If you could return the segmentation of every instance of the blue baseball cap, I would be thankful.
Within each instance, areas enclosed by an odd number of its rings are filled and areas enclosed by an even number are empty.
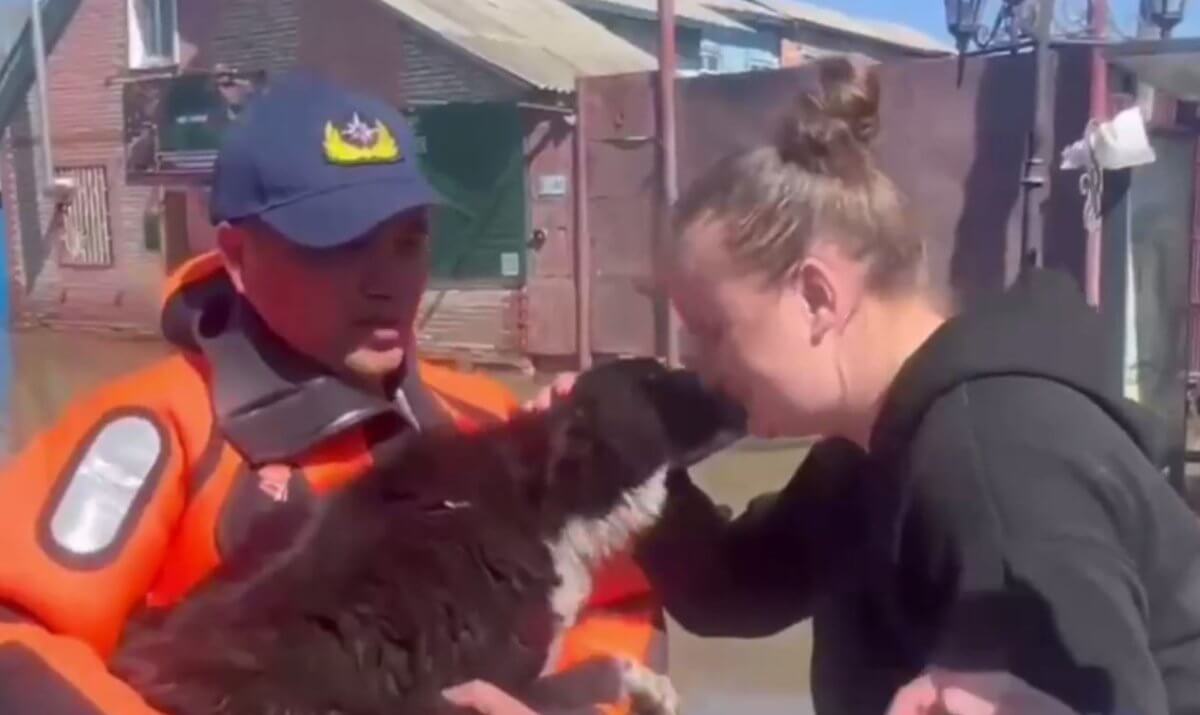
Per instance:
[[[213,224],[258,218],[296,244],[314,248],[331,248],[355,241],[385,221],[408,210],[445,203],[419,169],[413,131],[399,111],[384,101],[348,91],[308,72],[294,72],[279,79],[248,104],[241,117],[225,132],[216,162],[210,204]]]

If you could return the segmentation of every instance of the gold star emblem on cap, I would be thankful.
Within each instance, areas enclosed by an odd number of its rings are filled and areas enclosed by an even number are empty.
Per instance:
[[[327,160],[335,164],[347,166],[392,163],[400,161],[402,157],[397,141],[388,127],[381,121],[377,119],[371,124],[365,121],[356,112],[350,121],[339,130],[331,121],[325,124],[324,152]]]

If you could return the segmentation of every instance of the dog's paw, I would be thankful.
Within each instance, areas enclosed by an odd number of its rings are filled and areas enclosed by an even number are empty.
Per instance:
[[[638,662],[631,660],[623,660],[621,673],[623,688],[630,700],[633,715],[680,715],[681,707],[680,696],[667,676],[655,672]]]

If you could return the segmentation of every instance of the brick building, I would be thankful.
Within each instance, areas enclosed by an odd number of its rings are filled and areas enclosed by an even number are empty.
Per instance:
[[[454,0],[45,0],[44,13],[48,51],[48,90],[56,175],[74,178],[79,191],[67,208],[58,207],[40,190],[47,178],[38,150],[38,114],[28,28],[0,70],[0,183],[8,208],[15,319],[18,323],[94,327],[131,332],[155,332],[160,287],[166,271],[212,243],[203,187],[131,180],[127,175],[124,95],[129,84],[222,66],[269,76],[299,66],[314,68],[352,86],[369,90],[414,111],[420,124],[429,128],[431,146],[453,144],[442,127],[458,126],[461,137],[504,130],[505,152],[493,161],[511,187],[501,236],[494,225],[446,228],[461,243],[472,230],[480,247],[443,243],[463,255],[442,255],[419,329],[441,351],[509,360],[530,352],[570,353],[572,336],[528,328],[531,292],[548,305],[571,297],[571,94],[577,76],[653,69],[655,59],[558,0]],[[442,174],[465,194],[470,194],[461,163],[447,158]],[[482,126],[455,110],[464,102],[502,119]]]

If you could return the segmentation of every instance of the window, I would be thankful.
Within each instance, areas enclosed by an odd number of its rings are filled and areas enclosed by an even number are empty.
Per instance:
[[[176,0],[128,0],[129,28],[129,55],[130,67],[134,69],[144,69],[174,65],[178,62],[177,50],[178,46],[177,35]]]
[[[701,51],[701,68],[703,72],[711,72],[715,73],[721,71],[721,58],[719,52],[713,49],[705,49]]]
[[[73,179],[77,188],[75,194],[65,210],[64,220],[58,229],[59,239],[59,261],[61,265],[81,267],[106,267],[112,265],[112,238],[109,217],[109,194],[105,167],[99,166],[57,169],[57,176]]]

